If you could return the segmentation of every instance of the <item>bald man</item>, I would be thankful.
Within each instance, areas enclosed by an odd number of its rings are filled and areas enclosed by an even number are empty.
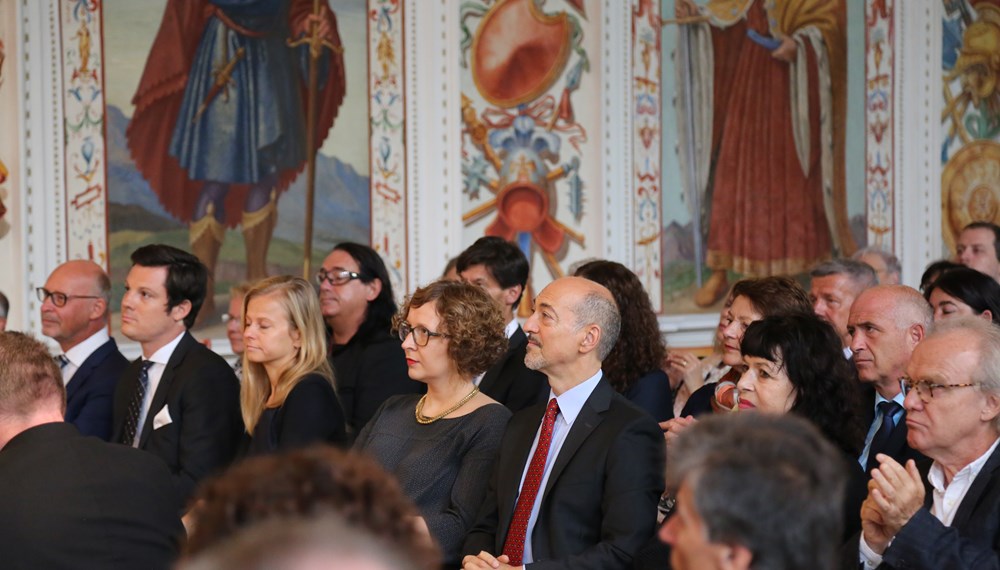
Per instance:
[[[599,568],[607,570],[631,568],[633,555],[654,535],[657,502],[663,488],[664,446],[661,432],[652,417],[620,396],[602,376],[601,363],[615,345],[620,328],[620,314],[610,291],[595,282],[576,277],[564,277],[549,284],[536,298],[533,313],[523,327],[528,336],[525,365],[546,374],[550,388],[548,403],[528,407],[515,414],[508,425],[482,510],[465,543],[464,570],[520,567],[530,563],[532,568]]]
[[[867,435],[859,463],[869,473],[878,466],[876,455],[880,453],[890,456],[902,463],[911,458],[919,461],[922,467],[926,462],[920,454],[910,448],[907,443],[906,413],[903,407],[904,397],[900,383],[916,346],[929,333],[933,318],[932,309],[920,293],[913,288],[901,285],[880,285],[862,292],[853,303],[848,320],[848,329],[851,340],[852,358],[861,381],[866,387],[863,398]]]
[[[108,331],[108,304],[111,286],[108,276],[100,266],[90,261],[74,260],[58,266],[51,274],[43,287],[38,289],[43,334],[55,340],[59,345],[62,353],[56,357],[60,367],[67,395],[65,421],[74,424],[83,435],[92,435],[105,440],[110,440],[112,428],[112,403],[116,384],[128,363],[119,351],[114,339],[110,338]]]

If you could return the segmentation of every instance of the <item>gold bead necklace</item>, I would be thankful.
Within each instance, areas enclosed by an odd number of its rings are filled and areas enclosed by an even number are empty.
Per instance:
[[[480,391],[477,385],[473,390],[456,404],[447,410],[433,417],[423,416],[422,411],[426,398],[426,394],[421,397],[416,406],[415,411],[415,418],[417,422],[424,425],[433,423],[452,413],[460,408],[474,397]]]

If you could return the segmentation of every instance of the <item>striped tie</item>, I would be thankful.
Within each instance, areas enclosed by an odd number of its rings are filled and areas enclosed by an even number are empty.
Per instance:
[[[136,434],[139,423],[140,414],[148,387],[149,379],[149,369],[154,363],[149,360],[144,360],[141,365],[140,371],[138,379],[138,384],[129,404],[123,433],[121,443],[131,446],[136,447]]]

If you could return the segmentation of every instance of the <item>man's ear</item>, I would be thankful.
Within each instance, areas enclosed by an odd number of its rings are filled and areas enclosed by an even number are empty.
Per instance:
[[[719,567],[729,570],[749,570],[752,566],[753,558],[753,554],[746,546],[739,544],[733,544],[728,546],[726,554]]]
[[[584,327],[585,333],[580,345],[580,353],[588,353],[596,349],[599,345],[602,334],[601,328],[596,324],[591,324]]]
[[[1000,413],[1000,396],[992,394],[987,394],[985,405],[981,412],[981,420],[985,422],[992,422]]]
[[[364,284],[366,288],[366,292],[365,297],[368,302],[372,302],[378,297],[381,292],[382,288],[382,283],[380,279],[376,278],[369,283]]]
[[[98,297],[94,302],[88,316],[88,320],[94,321],[103,319],[107,311],[107,301],[102,297]]]
[[[191,311],[192,307],[190,300],[184,299],[182,302],[170,309],[169,314],[171,318],[178,322],[183,321]]]
[[[512,306],[518,299],[520,297],[524,287],[520,285],[514,285],[503,290],[503,305],[506,307]]]

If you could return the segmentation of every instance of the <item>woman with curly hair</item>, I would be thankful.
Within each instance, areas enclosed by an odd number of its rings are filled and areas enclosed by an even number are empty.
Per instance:
[[[300,278],[289,276],[276,276],[259,281],[247,292],[243,302],[243,382],[241,388],[241,409],[246,431],[250,438],[247,452],[252,455],[321,442],[342,444],[346,442],[345,418],[333,387],[333,373],[326,355],[325,332],[317,295],[311,284]]]
[[[617,391],[634,403],[648,412],[659,422],[668,420],[673,417],[673,395],[668,376],[661,368],[666,352],[665,344],[660,333],[657,319],[648,296],[637,276],[622,264],[605,260],[595,260],[576,268],[574,275],[599,283],[611,292],[620,311],[622,328],[617,343],[602,364],[603,375]]]
[[[860,529],[860,507],[866,496],[865,475],[857,462],[865,437],[860,412],[860,399],[855,368],[843,355],[841,340],[831,325],[813,314],[793,314],[784,316],[768,317],[750,324],[743,336],[740,346],[746,369],[737,383],[739,408],[741,412],[749,410],[773,414],[793,413],[811,421],[841,451],[850,475],[845,501],[846,537]]]
[[[393,326],[402,341],[410,377],[427,385],[426,396],[400,395],[388,399],[359,434],[354,447],[371,455],[390,472],[397,476],[404,491],[415,503],[423,517],[419,520],[442,550],[445,566],[460,566],[462,541],[473,523],[486,491],[487,483],[510,413],[507,408],[480,392],[472,379],[485,371],[506,352],[508,343],[504,330],[506,326],[499,305],[481,288],[464,282],[438,281],[416,291],[393,320]]]
[[[990,276],[968,267],[960,266],[943,272],[926,290],[925,297],[934,310],[934,322],[952,317],[965,316],[977,316],[995,324],[1000,324],[1000,284]]]
[[[324,446],[315,446],[303,449],[249,458],[205,482],[198,490],[193,513],[193,527],[184,546],[184,558],[193,557],[247,528],[272,520],[318,519],[333,512],[353,527],[362,529],[402,550],[417,567],[427,570],[439,567],[440,555],[413,523],[418,514],[413,504],[404,494],[396,480],[369,457]]]

